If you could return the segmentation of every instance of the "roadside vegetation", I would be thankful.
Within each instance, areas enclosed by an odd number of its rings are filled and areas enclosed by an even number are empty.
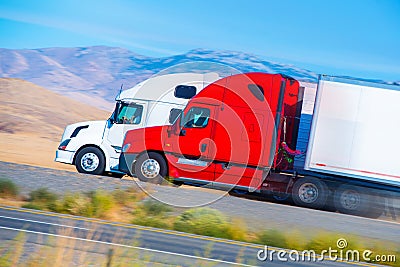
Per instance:
[[[400,266],[400,243],[391,243],[344,234],[328,232],[318,232],[306,233],[291,229],[283,231],[268,227],[267,221],[265,229],[249,229],[243,220],[229,217],[217,210],[205,207],[188,209],[184,210],[168,206],[150,198],[140,190],[130,188],[125,190],[119,189],[111,192],[98,190],[84,193],[77,193],[67,192],[62,196],[57,195],[45,188],[41,188],[31,191],[28,198],[24,199],[18,193],[18,188],[11,180],[0,178],[0,204],[11,205],[27,208],[108,220],[178,231],[201,235],[253,243],[274,247],[300,250],[314,250],[318,253],[329,248],[337,249],[337,240],[344,237],[348,243],[346,249],[363,251],[368,249],[372,251],[374,255],[395,255],[397,262],[384,262],[385,265]],[[45,266],[45,261],[48,257],[53,258],[49,263],[60,260],[65,264],[63,257],[69,256],[65,251],[74,246],[70,244],[61,245],[70,241],[57,242],[41,247],[27,258],[24,251],[24,238],[19,236],[14,240],[0,245],[0,266]],[[102,266],[106,266],[107,259],[93,258],[91,253],[86,253],[79,265],[85,266],[100,265],[94,260],[103,261]],[[124,262],[122,257],[119,262],[109,266],[143,266],[143,261],[138,261],[137,265],[131,261]],[[126,255],[130,253],[125,250],[113,251],[114,260],[117,254]],[[70,256],[70,263],[76,260],[76,256]]]
[[[0,178],[0,197],[3,198],[16,198],[18,195],[18,189],[17,187],[11,180],[3,178]]]

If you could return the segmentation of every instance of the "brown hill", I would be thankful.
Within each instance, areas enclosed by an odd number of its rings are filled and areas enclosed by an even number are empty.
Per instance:
[[[89,120],[100,120],[105,119],[109,116],[111,112],[104,111],[60,95],[29,82],[20,79],[6,78],[0,78],[0,101],[1,105],[0,114],[0,160],[4,161],[29,164],[54,168],[71,169],[69,166],[53,162],[56,150],[65,126],[72,123]]]

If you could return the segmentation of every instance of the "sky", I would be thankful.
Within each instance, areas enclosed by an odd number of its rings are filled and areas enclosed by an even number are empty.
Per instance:
[[[76,47],[102,45],[122,47],[147,56],[162,57],[180,54],[197,48],[240,51],[256,55],[260,58],[293,65],[323,74],[342,75],[391,81],[400,81],[400,0],[264,0],[171,0],[167,1],[145,0],[140,1],[128,0],[66,0],[62,1],[46,0],[0,0],[0,47],[13,49],[55,47]]]

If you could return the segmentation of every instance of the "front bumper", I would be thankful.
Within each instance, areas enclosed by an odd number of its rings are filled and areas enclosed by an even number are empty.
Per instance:
[[[69,151],[61,150],[57,150],[56,152],[56,156],[55,161],[58,162],[69,164],[73,164],[74,154],[75,156],[75,151]]]
[[[120,171],[129,175],[133,176],[134,174],[133,164],[136,159],[138,155],[139,154],[125,153],[121,153],[120,157],[119,158],[119,171]]]

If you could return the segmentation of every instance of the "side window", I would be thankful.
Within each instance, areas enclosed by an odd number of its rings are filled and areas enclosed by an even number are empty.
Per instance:
[[[121,124],[140,124],[142,116],[143,110],[143,106],[135,104],[126,103],[122,103],[118,114],[116,123]]]
[[[260,85],[254,84],[248,84],[248,88],[250,91],[258,100],[263,101],[264,101],[264,89]]]
[[[170,110],[169,121],[170,124],[174,124],[175,122],[181,114],[182,113],[182,109],[173,108]]]
[[[185,116],[184,122],[184,127],[187,128],[203,128],[207,126],[208,124],[209,119],[210,115],[210,110],[205,108],[196,107],[192,107]]]

